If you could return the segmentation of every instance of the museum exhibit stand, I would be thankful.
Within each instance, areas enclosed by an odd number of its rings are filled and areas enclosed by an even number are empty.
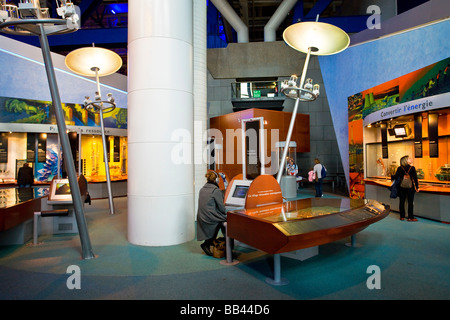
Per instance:
[[[17,188],[13,187],[0,189],[0,245],[9,245],[24,244],[33,238],[33,244],[37,244],[38,235],[47,235],[73,233],[78,233],[78,229],[74,211],[73,203],[68,179],[62,179],[54,177],[50,183],[49,187],[41,187]],[[82,174],[78,179],[78,186],[80,191],[82,202],[86,199],[88,192],[88,183]]]
[[[330,55],[343,51],[348,47],[350,40],[346,33],[333,25],[317,22],[318,16],[315,22],[305,22],[293,24],[284,31],[283,36],[286,43],[294,49],[305,53],[306,57],[301,76],[293,75],[281,84],[281,91],[286,97],[296,100],[292,113],[286,113],[276,110],[263,110],[251,108],[252,104],[251,96],[256,94],[258,99],[262,93],[259,88],[255,89],[247,82],[234,87],[233,106],[242,108],[245,101],[248,109],[223,116],[210,119],[210,143],[220,145],[220,152],[214,153],[215,157],[212,162],[232,179],[224,190],[225,204],[228,212],[226,226],[227,257],[223,264],[234,264],[230,247],[231,238],[257,249],[274,255],[274,277],[266,279],[269,284],[282,285],[288,282],[281,278],[280,254],[287,254],[291,257],[303,260],[315,255],[319,245],[350,236],[354,239],[354,235],[369,225],[387,216],[391,209],[375,201],[332,200],[319,198],[312,203],[312,199],[287,201],[289,197],[296,197],[298,167],[296,167],[296,152],[310,152],[309,115],[297,114],[299,102],[310,102],[316,100],[320,93],[320,86],[306,76],[310,55]],[[267,100],[278,96],[278,92],[269,92],[278,86],[274,83],[265,85]],[[236,137],[240,144],[235,144]]]
[[[64,168],[64,156],[60,144],[58,133],[14,132],[5,132],[0,134],[0,188],[16,186],[18,171],[25,161],[34,169],[34,186],[48,187],[54,177],[67,177]],[[77,175],[85,176],[89,184],[89,191],[92,198],[104,198],[108,196],[106,184],[105,166],[102,137],[98,128],[83,128],[83,132],[91,132],[84,134],[77,133],[81,130],[69,132],[69,139]],[[106,140],[106,147],[113,192],[113,196],[126,196],[127,180],[127,136],[115,136],[107,135]],[[34,125],[28,124],[25,128],[32,130]]]
[[[225,173],[232,178],[239,174],[243,174],[246,179],[253,179],[261,174],[276,175],[281,161],[292,113],[273,110],[251,108],[216,117],[210,118],[210,148],[214,151],[214,155],[210,160],[211,168]],[[297,166],[297,153],[310,152],[310,123],[309,115],[299,113],[294,117],[295,127],[292,133],[292,140],[289,144],[283,167],[282,183],[283,197],[296,197],[297,188],[296,175],[291,175],[287,167],[291,158]]]
[[[280,185],[282,192],[283,198],[293,198],[297,197],[298,181],[302,181],[302,176],[298,177],[298,171],[296,145],[296,141],[290,141],[286,157],[284,160],[285,161],[283,173],[281,177]],[[276,161],[276,163],[280,163],[282,161],[283,153],[286,144],[285,140],[280,142],[277,142],[275,146],[276,148],[277,159],[272,159],[272,161]]]
[[[439,221],[450,223],[450,167],[450,124],[449,107],[433,112],[420,112],[383,121],[364,127],[365,196],[390,205],[392,210],[398,211],[399,203],[398,198],[391,200],[389,188],[392,184],[391,177],[397,170],[400,158],[407,154],[412,158],[418,177],[420,191],[415,194],[414,203],[414,212],[416,216],[428,218]]]
[[[281,187],[273,176],[265,174],[257,177],[253,180],[246,179],[240,174],[227,183],[227,187],[224,191],[224,200],[227,211],[226,234],[226,259],[220,262],[225,265],[234,265],[240,262],[233,259],[231,242],[235,241],[235,246],[241,246],[261,251],[274,256],[274,277],[266,279],[268,283],[275,285],[284,285],[289,281],[281,278],[281,268],[280,255],[301,261],[311,258],[319,253],[319,246],[334,241],[350,237],[350,246],[356,247],[355,235],[374,223],[386,217],[390,211],[389,206],[374,200],[341,198],[311,198],[289,201],[283,199]]]
[[[0,17],[0,32],[21,36],[37,36],[40,42],[43,60],[51,95],[51,101],[36,100],[13,96],[1,96],[0,102],[3,106],[1,117],[2,132],[0,138],[0,187],[7,187],[16,183],[18,169],[26,162],[34,169],[35,186],[48,185],[54,177],[66,177],[73,181],[83,174],[93,185],[91,189],[95,197],[105,197],[102,186],[109,176],[106,171],[111,170],[111,178],[116,181],[125,181],[125,186],[120,193],[126,194],[127,155],[126,108],[117,108],[103,120],[103,115],[90,111],[82,102],[62,103],[57,85],[55,71],[48,43],[48,36],[68,34],[79,30],[79,8],[70,1],[55,1],[57,18],[50,17],[53,12],[47,8],[41,7],[39,1],[26,1],[15,4],[9,4],[1,0]],[[99,66],[98,76],[104,76],[107,68],[111,74],[117,70],[117,63],[113,63],[103,55]],[[108,139],[99,140],[98,135],[106,135]],[[107,93],[109,103],[113,94]],[[102,148],[106,151],[102,158],[101,154]],[[103,49],[111,54],[111,51]],[[78,64],[79,60],[73,60]]]
[[[351,95],[347,97],[348,104],[349,194],[350,198],[363,198],[374,199],[390,205],[392,210],[399,211],[399,198],[390,198],[391,178],[399,168],[401,157],[408,156],[416,170],[419,188],[414,194],[414,215],[448,223],[450,222],[450,147],[450,107],[450,78],[448,74],[450,58],[448,57],[426,66]]]

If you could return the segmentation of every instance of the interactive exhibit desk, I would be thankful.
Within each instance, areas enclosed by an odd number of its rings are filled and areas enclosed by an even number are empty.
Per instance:
[[[50,188],[46,187],[24,188],[6,188],[0,189],[0,245],[8,245],[23,244],[33,237],[34,243],[36,242],[36,236],[40,234],[78,233],[78,227],[73,211],[73,204],[69,184],[67,179],[57,179],[55,178],[51,181]],[[81,175],[78,179],[78,185],[84,201],[87,193],[87,180]],[[38,224],[37,218],[48,217]]]
[[[246,201],[245,209],[229,211],[227,215],[227,237],[241,242],[262,251],[274,255],[274,279],[266,279],[270,284],[286,284],[280,278],[280,254],[321,245],[348,237],[352,239],[351,245],[355,245],[354,235],[374,223],[386,217],[390,211],[390,207],[373,200],[355,199],[310,198],[271,204],[253,205],[249,208],[250,201]],[[258,178],[251,183],[247,196],[256,198],[252,192],[253,183],[258,183]],[[272,194],[276,193],[271,189],[265,194]]]

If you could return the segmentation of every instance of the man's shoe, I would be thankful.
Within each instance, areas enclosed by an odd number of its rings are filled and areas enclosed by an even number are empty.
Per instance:
[[[419,221],[415,218],[411,219],[408,219],[408,221],[414,221],[412,222]]]
[[[209,246],[205,243],[203,243],[202,242],[201,247],[205,253],[206,254],[209,256],[212,256],[213,255],[209,248]]]

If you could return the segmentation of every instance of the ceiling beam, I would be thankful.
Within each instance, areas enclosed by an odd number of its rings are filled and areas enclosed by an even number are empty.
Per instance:
[[[314,5],[306,15],[304,18],[307,19],[316,18],[316,16],[321,14],[329,5],[332,1],[333,0],[319,0],[319,1],[314,4]]]
[[[81,26],[83,26],[84,22],[86,22],[92,14],[98,7],[104,1],[100,0],[84,0],[77,6],[79,6],[81,13],[81,18],[80,16],[81,22]]]
[[[90,46],[94,43],[99,46],[117,47],[126,46],[127,44],[127,36],[128,28],[124,27],[119,27],[115,28],[81,29],[75,32],[63,35],[49,36],[48,39],[51,50],[57,47],[76,47]],[[6,34],[4,36],[35,46],[40,46],[39,39],[38,37],[31,37],[17,36]]]

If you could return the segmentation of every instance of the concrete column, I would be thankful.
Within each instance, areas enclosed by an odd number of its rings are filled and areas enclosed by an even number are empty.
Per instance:
[[[195,172],[194,176],[195,184],[195,213],[197,212],[198,206],[198,197],[199,191],[206,181],[205,176],[207,169],[207,165],[203,156],[206,145],[206,135],[208,115],[207,112],[207,18],[207,12],[206,0],[195,0],[193,3],[193,20],[194,58],[193,62],[194,76],[194,154]]]
[[[151,246],[162,246],[179,244],[193,239],[195,234],[194,225],[195,218],[194,208],[193,120],[193,1],[181,0],[131,0],[129,4],[128,37],[128,239],[132,244]]]

